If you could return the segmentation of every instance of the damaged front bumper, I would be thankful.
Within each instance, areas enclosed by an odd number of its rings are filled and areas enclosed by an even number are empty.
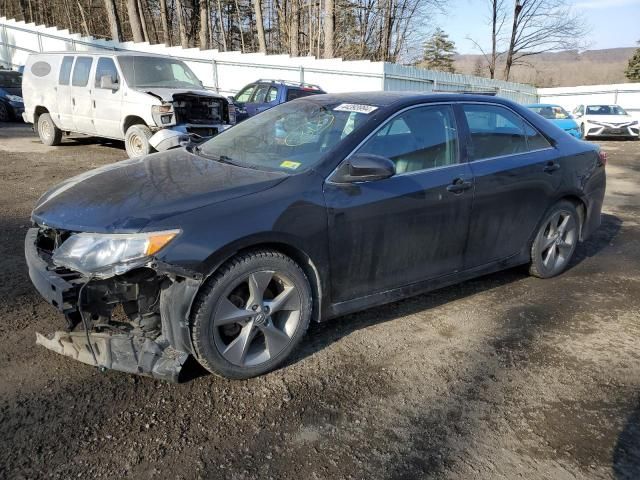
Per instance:
[[[149,376],[174,382],[178,381],[181,369],[189,355],[193,353],[189,328],[189,310],[203,279],[197,274],[157,262],[145,267],[109,279],[92,280],[78,273],[53,265],[50,259],[50,248],[43,246],[39,228],[31,228],[25,239],[25,256],[32,283],[41,295],[64,315],[67,321],[67,328],[47,336],[37,334],[37,344],[90,365]]]
[[[183,124],[165,128],[157,131],[149,140],[149,144],[157,151],[162,151],[183,146],[196,145],[201,143],[211,138],[232,126],[230,125],[215,124],[217,125]]]

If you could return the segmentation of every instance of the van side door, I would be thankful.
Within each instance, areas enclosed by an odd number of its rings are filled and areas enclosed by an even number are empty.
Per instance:
[[[99,57],[97,61],[93,85],[92,99],[93,119],[96,133],[101,136],[122,139],[124,138],[124,134],[121,129],[121,119],[122,97],[123,93],[121,77],[112,57]]]
[[[74,56],[64,56],[62,60],[58,77],[58,84],[56,88],[57,112],[53,112],[55,121],[58,127],[63,130],[74,130],[74,124],[71,97],[71,74],[74,61]]]
[[[74,129],[77,132],[89,134],[96,133],[95,127],[93,121],[93,108],[91,95],[92,85],[89,80],[93,65],[93,58],[89,56],[77,56],[74,64],[70,89]]]

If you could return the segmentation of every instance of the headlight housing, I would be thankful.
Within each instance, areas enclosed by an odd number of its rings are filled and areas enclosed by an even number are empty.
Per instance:
[[[80,233],[72,235],[53,251],[52,261],[56,266],[65,267],[88,276],[90,275],[99,278],[106,278],[124,273],[148,262],[152,256],[167,245],[179,234],[180,230],[163,231],[131,234],[112,234]]]
[[[23,98],[20,96],[16,95],[12,95],[8,94],[10,95],[6,95],[6,97],[10,102],[19,103],[23,103]]]

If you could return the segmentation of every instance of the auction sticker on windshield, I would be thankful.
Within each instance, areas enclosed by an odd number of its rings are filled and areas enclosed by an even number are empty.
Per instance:
[[[286,160],[280,164],[280,167],[292,169],[296,169],[302,164],[299,162],[298,162]]]
[[[332,110],[336,111],[355,112],[368,114],[373,112],[378,109],[378,107],[369,105],[359,104],[353,104],[343,103]]]

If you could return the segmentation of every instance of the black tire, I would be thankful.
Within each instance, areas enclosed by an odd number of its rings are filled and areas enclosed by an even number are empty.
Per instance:
[[[37,129],[40,140],[44,145],[51,146],[56,146],[60,144],[62,139],[62,132],[54,123],[49,113],[43,113],[38,118]]]
[[[538,229],[531,248],[531,260],[528,272],[533,276],[540,278],[550,278],[561,274],[568,266],[578,244],[580,232],[580,218],[574,204],[568,201],[560,201],[548,211]],[[562,226],[566,219],[566,226]]]
[[[2,102],[0,102],[0,122],[9,122],[12,118],[12,116],[7,105]]]
[[[147,125],[138,124],[137,125],[133,125],[128,128],[125,134],[125,147],[129,158],[135,158],[150,154],[154,151],[153,147],[150,145],[149,140],[153,134]]]
[[[312,294],[308,280],[302,269],[290,258],[275,250],[258,250],[236,256],[221,267],[206,283],[194,302],[191,319],[191,333],[197,359],[202,366],[211,372],[231,379],[245,379],[257,376],[272,370],[284,362],[301,341],[308,328],[312,310]],[[263,285],[262,296],[253,294]],[[251,287],[252,280],[255,290]]]

